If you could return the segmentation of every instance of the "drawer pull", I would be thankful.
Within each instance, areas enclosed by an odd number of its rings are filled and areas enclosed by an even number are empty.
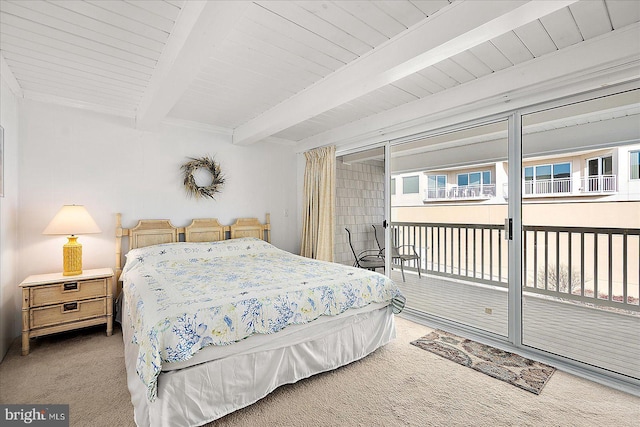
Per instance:
[[[63,286],[63,290],[65,291],[78,290],[78,282],[74,282],[72,283],[65,283]]]
[[[78,304],[77,302],[73,302],[71,303],[67,303],[63,305],[63,312],[78,310]]]

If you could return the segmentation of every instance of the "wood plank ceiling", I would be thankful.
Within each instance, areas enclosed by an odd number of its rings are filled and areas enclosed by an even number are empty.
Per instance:
[[[271,137],[305,146],[338,141],[341,128],[353,137],[360,122],[362,130],[383,132],[384,124],[372,129],[371,118],[390,118],[407,108],[463,85],[472,91],[490,77],[518,68],[525,75],[527,66],[555,54],[626,29],[629,37],[639,40],[640,2],[619,0],[557,1],[553,2],[413,0],[377,1],[290,1],[214,2],[174,0],[0,0],[0,58],[3,74],[23,97],[135,118],[143,128],[152,128],[161,120],[193,122],[232,134],[235,143],[250,143]],[[616,58],[637,68],[640,42],[617,47]]]

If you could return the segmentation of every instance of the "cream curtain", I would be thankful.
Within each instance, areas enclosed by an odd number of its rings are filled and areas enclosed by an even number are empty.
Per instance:
[[[334,221],[335,199],[335,145],[312,150],[305,153],[306,163],[304,181],[304,211],[301,256],[327,261],[334,261]]]

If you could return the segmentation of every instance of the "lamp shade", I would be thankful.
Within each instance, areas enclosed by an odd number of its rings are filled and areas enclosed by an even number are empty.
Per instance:
[[[77,234],[101,233],[101,231],[95,222],[84,207],[80,205],[64,205],[58,212],[43,232],[43,234],[54,235],[68,235],[68,242],[63,247],[63,275],[69,276],[82,274],[82,245],[77,242]]]
[[[102,232],[83,205],[64,205],[58,212],[43,232],[43,234],[52,235],[76,235],[96,233]]]

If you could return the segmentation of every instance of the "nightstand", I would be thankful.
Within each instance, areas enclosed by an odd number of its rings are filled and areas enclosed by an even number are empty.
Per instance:
[[[101,269],[85,270],[81,275],[69,276],[64,276],[60,273],[36,275],[29,276],[19,285],[22,289],[22,355],[29,355],[29,338],[36,337],[106,323],[106,330],[107,336],[111,336],[113,311],[112,300],[112,287],[113,271],[110,267]]]

